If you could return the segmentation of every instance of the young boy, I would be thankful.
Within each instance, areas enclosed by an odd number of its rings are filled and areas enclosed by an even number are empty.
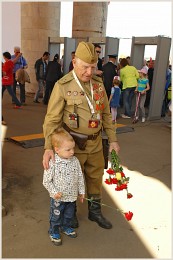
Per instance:
[[[50,160],[49,166],[49,170],[44,170],[43,183],[44,187],[48,190],[51,198],[50,207],[50,222],[49,235],[52,242],[56,245],[61,245],[62,243],[60,232],[61,231],[70,237],[74,238],[78,235],[72,227],[71,229],[71,222],[74,216],[76,200],[79,193],[81,203],[83,200],[85,192],[85,187],[83,175],[80,164],[78,160],[74,155],[74,151],[75,143],[71,135],[62,128],[61,128],[52,133],[52,144],[54,148],[55,154],[55,161]]]

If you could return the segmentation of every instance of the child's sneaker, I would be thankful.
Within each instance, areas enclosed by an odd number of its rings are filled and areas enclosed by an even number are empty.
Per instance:
[[[146,122],[145,121],[145,117],[142,117],[142,123]]]
[[[54,245],[58,246],[62,244],[62,240],[61,239],[60,234],[51,234],[53,235],[49,235],[51,240],[52,241]]]
[[[15,109],[21,109],[23,107],[15,105],[14,108]]]
[[[62,232],[68,236],[72,238],[76,238],[77,236],[77,234],[73,228],[69,227],[63,227],[65,228],[61,228]]]

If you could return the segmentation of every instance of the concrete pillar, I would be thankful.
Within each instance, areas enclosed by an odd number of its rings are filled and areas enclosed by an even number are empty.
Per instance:
[[[35,93],[36,87],[37,89],[37,84],[35,76],[34,65],[36,60],[41,57],[45,51],[48,51],[48,37],[56,37],[60,36],[60,2],[21,2],[21,50],[28,63],[28,68],[27,70],[30,76],[31,82],[26,84],[26,91],[28,92]]]
[[[105,37],[106,35],[106,25],[107,19],[108,3],[106,2],[74,2],[73,7],[73,17],[72,32],[72,36],[73,38],[77,38],[78,43],[79,42],[83,40],[85,41],[88,40],[88,37]]]

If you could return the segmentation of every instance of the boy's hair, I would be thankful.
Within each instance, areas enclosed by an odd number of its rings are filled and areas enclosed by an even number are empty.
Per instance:
[[[53,147],[60,147],[64,141],[69,141],[74,142],[74,140],[72,136],[63,128],[58,128],[60,129],[56,129],[53,133],[51,139]]]

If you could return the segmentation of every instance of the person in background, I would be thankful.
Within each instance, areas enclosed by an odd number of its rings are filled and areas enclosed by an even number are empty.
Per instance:
[[[123,85],[122,87],[123,93],[123,98],[124,114],[122,114],[122,117],[125,118],[131,118],[132,114],[131,108],[132,104],[132,100],[134,95],[134,92],[137,86],[137,81],[139,77],[139,74],[137,70],[134,66],[130,66],[127,59],[123,58],[122,58],[120,62],[120,68],[121,66],[120,73],[120,79]]]
[[[148,62],[144,59],[143,65],[142,69],[145,69],[147,72],[148,74],[148,68],[149,70],[147,63]]]
[[[117,66],[117,74],[119,77],[120,73],[120,63],[122,58],[119,58]]]
[[[20,50],[20,47],[16,46],[14,48],[14,55],[11,56],[11,58],[14,64],[13,75],[13,91],[16,96],[16,88],[17,84],[16,77],[16,71],[21,68],[24,69],[28,68],[28,65],[26,60],[23,56],[23,55]],[[25,87],[25,83],[19,83],[20,91],[20,103],[21,101],[22,105],[26,105],[25,100],[26,102]],[[12,103],[15,103],[14,99],[12,99]]]
[[[13,62],[11,59],[11,54],[8,52],[4,52],[3,55],[3,57],[5,61],[2,66],[2,99],[3,97],[4,91],[7,90],[9,94],[12,98],[13,99],[15,104],[14,108],[17,109],[21,108],[21,103],[17,98],[13,91],[12,87],[14,79],[13,76],[14,63]],[[3,117],[2,116],[2,121],[4,121]]]
[[[98,56],[98,59],[97,66],[95,74],[96,75],[100,77],[102,76],[103,72],[102,64],[102,60],[103,59],[99,58],[99,56],[101,53],[101,46],[98,44],[94,44],[96,52]]]
[[[169,64],[168,67],[166,71],[166,81],[164,93],[163,103],[162,107],[162,111],[161,116],[164,117],[166,116],[166,113],[168,109],[168,106],[170,99],[169,97],[172,95],[168,95],[170,90],[171,93],[171,86],[172,72],[169,67]]]
[[[46,71],[46,76],[45,74],[46,81],[46,85],[45,94],[43,99],[43,103],[46,105],[47,105],[51,94],[54,86],[57,80],[58,80],[62,77],[61,66],[59,63],[59,56],[60,55],[56,54],[53,59],[53,61],[49,61],[48,64]]]
[[[38,83],[38,89],[35,94],[33,103],[41,103],[38,101],[41,90],[43,89],[43,93],[45,92],[45,88],[46,84],[45,85],[47,64],[46,60],[47,61],[49,59],[50,53],[46,51],[47,52],[44,52],[42,57],[35,62],[35,66],[33,67],[35,67],[36,79]],[[43,96],[44,98],[44,95]]]
[[[104,86],[106,90],[106,93],[109,101],[110,94],[111,96],[111,91],[113,79],[116,75],[117,77],[117,68],[116,63],[115,65],[117,59],[117,55],[115,54],[111,55],[107,55],[109,56],[109,61],[105,64],[103,66],[103,80]]]
[[[155,59],[154,61],[151,57],[148,65],[148,76],[149,84],[150,88],[148,92],[147,90],[145,105],[144,106],[148,108],[149,108],[151,93],[152,89],[152,85],[154,72],[154,67]]]
[[[64,56],[63,54],[60,60],[60,62],[62,74],[65,72],[63,72],[64,62]]]
[[[130,56],[127,56],[126,59],[129,65],[130,65]]]
[[[49,170],[44,170],[43,181],[43,186],[47,189],[49,193],[51,198],[50,205],[50,213],[49,224],[50,222],[49,234],[51,241],[56,245],[61,245],[62,243],[60,232],[64,233],[71,238],[75,238],[77,235],[76,231],[71,226],[72,220],[74,216],[76,202],[78,195],[82,203],[85,195],[85,187],[83,175],[79,161],[74,155],[74,151],[75,143],[71,135],[66,131],[62,128],[58,128],[52,135],[52,145],[54,149],[55,153],[55,161],[50,160],[49,165]]]
[[[109,152],[113,149],[118,153],[120,149],[112,122],[109,104],[102,79],[94,75],[98,60],[98,56],[92,43],[82,41],[79,44],[75,52],[75,57],[73,61],[74,69],[59,80],[55,85],[51,95],[43,126],[43,131],[45,139],[43,162],[43,167],[48,170],[49,166],[49,162],[50,158],[54,160],[53,148],[51,142],[51,136],[55,129],[62,127],[73,136],[76,143],[75,150],[75,155],[79,160],[85,177],[88,199],[88,219],[95,222],[101,227],[107,229],[112,228],[112,224],[102,215],[101,209],[102,187],[102,180],[104,172],[104,168],[105,164],[103,152],[102,137],[101,132],[103,127],[108,138],[109,144]],[[78,222],[76,213],[75,213],[72,227],[78,227]]]
[[[139,119],[140,111],[141,109],[142,123],[146,122],[145,121],[145,110],[144,105],[146,98],[146,92],[150,89],[148,77],[147,79],[147,70],[146,68],[142,68],[139,72],[139,75],[138,84],[135,90],[138,96],[140,92],[140,94],[139,105],[138,103],[139,109],[138,108],[136,118],[137,120]],[[137,101],[137,96],[136,98],[136,103]]]
[[[120,78],[119,76],[115,76],[113,80],[113,86],[111,90],[111,94],[109,99],[109,103],[111,108],[112,119],[112,123],[114,124],[116,123],[117,115],[117,109],[120,105],[120,102],[121,90],[119,86],[120,84]]]
[[[71,52],[71,61],[69,65],[69,73],[72,69],[73,71],[73,60],[75,56],[75,51]]]

